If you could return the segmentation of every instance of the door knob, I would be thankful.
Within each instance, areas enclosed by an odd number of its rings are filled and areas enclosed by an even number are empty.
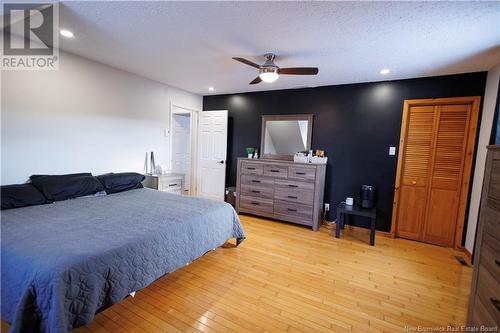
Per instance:
[[[220,160],[222,161],[218,161],[217,163],[224,164],[224,160]]]
[[[415,181],[412,181],[413,186],[414,185],[418,182],[414,180]]]

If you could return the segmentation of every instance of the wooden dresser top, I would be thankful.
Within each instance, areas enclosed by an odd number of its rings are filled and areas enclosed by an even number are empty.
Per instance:
[[[326,164],[322,164],[304,163],[297,162],[285,160],[263,159],[252,159],[245,157],[240,157],[239,156],[238,161],[253,163],[277,164],[281,164],[289,166],[294,166],[294,165],[302,167],[326,167]]]

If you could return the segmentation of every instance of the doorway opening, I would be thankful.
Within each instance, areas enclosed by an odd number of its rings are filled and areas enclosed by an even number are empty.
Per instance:
[[[171,172],[184,174],[184,183],[183,194],[194,195],[196,191],[195,173],[196,141],[196,131],[197,111],[189,109],[172,104],[171,109],[170,134],[171,139],[170,142],[170,168]]]

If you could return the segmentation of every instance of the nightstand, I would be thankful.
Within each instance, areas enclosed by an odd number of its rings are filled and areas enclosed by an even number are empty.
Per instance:
[[[159,175],[145,175],[145,179],[142,183],[144,187],[158,190],[182,195],[184,191],[184,174],[180,173],[167,173]]]
[[[351,206],[341,203],[337,209],[337,216],[335,233],[335,237],[338,238],[340,237],[340,232],[344,227],[346,220],[345,216],[347,215],[350,220],[351,215],[366,217],[370,219],[370,245],[374,247],[375,239],[375,232],[377,211],[376,207],[368,209],[369,208],[363,208],[359,206]],[[333,229],[332,232],[333,235]]]

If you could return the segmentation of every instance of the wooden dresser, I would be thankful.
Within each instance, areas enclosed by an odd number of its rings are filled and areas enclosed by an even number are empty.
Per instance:
[[[483,325],[486,326],[496,326],[500,325],[500,145],[488,146],[488,154],[485,172],[477,234],[475,247],[474,262],[474,270],[468,315],[468,325],[476,327]]]
[[[237,211],[286,221],[304,225],[311,226],[314,231],[318,230],[322,218],[324,189],[326,165],[295,163],[291,161],[269,160],[254,160],[246,158],[238,158],[237,175],[236,205]]]

